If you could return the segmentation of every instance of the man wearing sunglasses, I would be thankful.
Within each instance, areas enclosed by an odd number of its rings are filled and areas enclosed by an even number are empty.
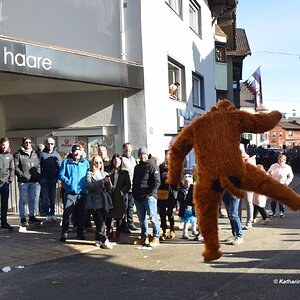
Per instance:
[[[41,176],[40,161],[36,152],[33,150],[31,138],[25,136],[22,140],[22,144],[18,152],[15,153],[14,157],[15,169],[16,175],[18,179],[18,184],[20,196],[19,199],[19,211],[21,222],[21,226],[27,226],[25,208],[26,200],[28,197],[29,215],[29,224],[40,224],[41,220],[37,219],[35,216],[35,210],[36,204],[39,200],[39,194],[40,190],[39,181]]]
[[[55,203],[56,189],[58,178],[58,172],[60,168],[62,161],[60,154],[56,151],[55,146],[55,142],[53,138],[49,137],[45,142],[45,147],[40,154],[41,166],[41,181],[40,181],[42,192],[41,205],[41,209],[42,213],[46,218],[47,221],[56,221],[55,210]]]

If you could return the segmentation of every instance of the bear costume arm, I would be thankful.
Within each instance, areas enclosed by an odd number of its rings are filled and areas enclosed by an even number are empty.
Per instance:
[[[238,111],[240,119],[240,124],[239,128],[241,133],[247,132],[256,133],[262,133],[272,129],[277,125],[280,120],[282,116],[280,112],[276,111],[273,111],[269,113],[264,113],[254,114],[243,111]]]
[[[168,161],[169,170],[173,170],[168,173],[168,178],[167,182],[171,185],[176,185],[176,186],[180,185],[182,178],[185,158],[188,153],[192,150],[193,146],[193,127],[189,125],[182,130],[176,139],[171,145],[170,149],[170,153]]]

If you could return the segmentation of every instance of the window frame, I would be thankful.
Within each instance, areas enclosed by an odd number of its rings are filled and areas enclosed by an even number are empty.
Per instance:
[[[202,37],[202,23],[201,6],[194,0],[190,0],[189,3],[189,26],[201,39]]]
[[[192,96],[193,106],[201,109],[205,110],[206,106],[205,95],[205,90],[204,77],[194,72],[192,72]],[[195,89],[196,87],[196,91],[195,93]]]
[[[222,63],[226,63],[227,62],[226,47],[225,45],[216,44],[215,47],[215,58],[216,62]],[[221,55],[218,54],[218,51],[220,51]]]
[[[182,102],[186,102],[185,91],[185,70],[184,66],[175,60],[170,57],[168,57],[168,87],[172,84],[176,82],[177,82],[181,85],[178,88],[177,94],[177,98],[172,97],[169,93],[169,98],[176,101]]]
[[[183,17],[182,6],[182,0],[165,0],[165,1],[168,5],[176,14],[182,18]]]

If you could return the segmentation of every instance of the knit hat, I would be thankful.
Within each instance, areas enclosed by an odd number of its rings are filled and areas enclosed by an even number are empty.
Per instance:
[[[50,137],[46,139],[46,144],[55,144],[55,140],[52,138]]]
[[[142,155],[140,154],[144,154],[148,155],[148,152],[146,147],[142,147],[138,149],[138,156]]]
[[[22,144],[24,144],[26,140],[30,140],[31,142],[31,138],[29,137],[23,137],[22,140]]]
[[[72,152],[75,152],[77,150],[81,150],[80,146],[77,144],[76,144],[72,146]]]

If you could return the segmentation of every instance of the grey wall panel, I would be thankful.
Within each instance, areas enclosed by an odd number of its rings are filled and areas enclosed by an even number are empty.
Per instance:
[[[120,48],[120,27],[119,0],[25,0],[0,0],[0,34],[27,40],[56,45],[63,47],[104,55],[117,58],[121,58]]]

